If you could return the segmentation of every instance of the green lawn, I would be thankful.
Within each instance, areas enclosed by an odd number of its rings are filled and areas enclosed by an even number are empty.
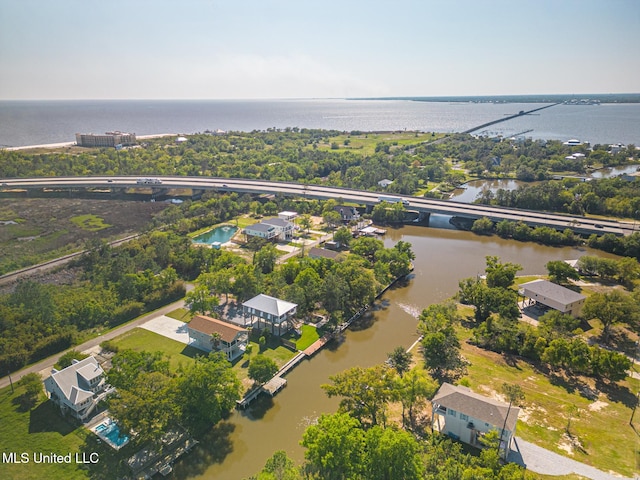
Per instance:
[[[153,332],[140,328],[136,328],[113,339],[111,343],[117,346],[121,349],[129,349],[137,351],[145,351],[152,352],[159,351],[166,355],[169,359],[170,367],[173,371],[177,370],[181,364],[190,364],[194,362],[197,355],[206,355],[206,353],[198,349],[186,345]]]
[[[638,436],[629,424],[635,392],[640,389],[640,381],[629,378],[614,388],[606,388],[595,402],[582,396],[575,384],[565,382],[561,377],[550,377],[541,373],[528,363],[517,359],[508,362],[500,355],[464,344],[463,353],[466,359],[471,362],[466,378],[471,388],[479,393],[490,395],[500,392],[501,385],[506,382],[520,385],[525,393],[524,410],[520,415],[517,434],[524,439],[543,447],[605,471],[611,470],[630,477],[635,473]],[[572,454],[567,453],[567,443],[563,438],[568,419],[567,405],[574,405],[580,409],[579,418],[574,418],[571,423],[571,431],[580,441],[584,451],[574,448]],[[636,428],[640,427],[640,418],[636,418]]]
[[[81,229],[94,232],[110,227],[112,225],[106,224],[102,218],[92,214],[86,214],[84,215],[75,216],[70,218],[70,221]]]
[[[233,369],[236,373],[238,377],[246,388],[250,387],[252,385],[252,381],[248,378],[248,370],[250,359],[255,357],[257,354],[261,354],[269,358],[273,359],[280,369],[287,361],[294,357],[296,353],[283,346],[267,346],[264,351],[260,351],[259,344],[253,341],[249,341],[252,347],[252,351],[250,357],[246,354],[236,361],[234,362]]]
[[[296,348],[299,350],[304,350],[320,338],[317,328],[313,326],[304,324],[306,325],[302,325],[301,331],[302,333],[301,337],[296,341]]]
[[[165,315],[169,317],[187,323],[191,320],[193,316],[189,310],[185,308],[178,308],[178,309],[171,311]]]
[[[89,478],[88,472],[75,463],[63,464],[34,463],[32,455],[42,453],[72,454],[75,458],[75,453],[81,451],[89,432],[82,427],[75,427],[69,424],[58,415],[54,406],[49,400],[45,401],[45,394],[40,395],[42,402],[30,411],[22,411],[14,401],[23,393],[23,387],[16,387],[15,393],[11,394],[11,390],[8,386],[0,391],[0,450],[4,453],[15,452],[19,455],[24,452],[28,454],[31,460],[28,464],[6,463],[0,463],[0,478],[5,479],[81,479]]]
[[[327,143],[318,144],[318,149],[323,150],[331,149],[331,144],[336,143],[339,148],[332,151],[341,152],[347,151],[369,156],[375,152],[375,148],[378,143],[385,142],[391,144],[398,143],[391,148],[397,148],[408,145],[416,145],[428,141],[432,141],[445,135],[443,134],[404,132],[399,133],[395,132],[375,133],[368,132],[361,135],[340,135],[329,138]],[[348,140],[348,145],[343,144]],[[312,148],[311,146],[306,148]]]

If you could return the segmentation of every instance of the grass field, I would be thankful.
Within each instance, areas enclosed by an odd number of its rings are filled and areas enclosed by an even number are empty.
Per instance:
[[[197,355],[206,355],[206,353],[177,341],[168,338],[153,332],[140,328],[136,328],[113,339],[111,343],[122,349],[130,349],[136,351],[142,351],[153,352],[160,351],[168,357],[172,371],[176,371],[180,365],[185,365],[193,363]]]
[[[171,311],[165,315],[171,318],[188,323],[192,318],[193,316],[189,311],[188,309],[184,308],[178,308],[178,309]]]
[[[93,232],[101,230],[112,226],[109,224],[105,223],[104,219],[98,216],[91,214],[87,214],[85,215],[80,215],[72,217],[69,220],[81,229]]]
[[[13,395],[9,386],[0,391],[0,451],[7,454],[11,452],[27,453],[31,461],[27,464],[7,463],[0,463],[0,478],[20,480],[27,479],[81,479],[88,478],[88,472],[75,463],[65,464],[33,463],[33,453],[53,453],[65,455],[71,452],[74,457],[76,452],[81,452],[89,432],[81,427],[73,427],[60,417],[51,401],[45,399],[44,393],[41,394],[41,403],[30,411],[22,411],[15,402],[16,398],[23,393],[23,387],[17,386]]]
[[[524,439],[555,452],[605,471],[612,471],[629,477],[636,473],[638,434],[629,424],[635,399],[633,392],[640,390],[640,381],[630,378],[616,386],[597,385],[600,396],[595,400],[590,400],[581,394],[580,390],[582,381],[594,387],[592,379],[567,379],[561,376],[539,371],[534,366],[523,360],[504,356],[463,343],[463,354],[470,364],[466,378],[471,389],[485,395],[504,400],[499,394],[502,383],[519,384],[525,393],[524,408],[519,417],[517,434]],[[572,419],[570,431],[577,442],[573,443],[565,434],[569,416],[568,405],[575,405],[579,411],[579,416]],[[636,428],[640,427],[640,418],[636,418]]]
[[[301,331],[302,335],[296,342],[296,348],[299,350],[304,350],[320,338],[317,328],[310,325],[302,325]]]
[[[369,155],[373,154],[378,143],[385,142],[399,146],[414,145],[425,142],[435,140],[444,136],[444,134],[440,134],[408,132],[392,132],[376,133],[368,132],[361,135],[340,135],[329,139],[328,143],[322,143],[318,144],[318,148],[324,150],[331,149],[331,144],[336,144],[338,148],[332,150],[340,152],[347,151],[364,155]],[[346,140],[349,145],[344,145]]]

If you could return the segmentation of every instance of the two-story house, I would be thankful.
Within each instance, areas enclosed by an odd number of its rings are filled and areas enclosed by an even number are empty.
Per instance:
[[[61,410],[63,414],[67,414],[83,422],[90,418],[100,400],[104,398],[115,389],[105,384],[103,370],[94,357],[89,357],[79,361],[74,359],[71,365],[60,371],[53,369],[51,374],[43,383],[50,398]]]
[[[444,382],[432,400],[432,429],[455,439],[479,448],[484,447],[480,441],[481,437],[491,430],[497,430],[501,441],[500,448],[502,458],[506,458],[510,450],[515,433],[518,416],[520,409],[502,402],[478,394],[463,386],[455,386]]]
[[[252,326],[257,318],[257,327],[260,328],[261,320],[264,325],[271,325],[271,333],[277,335],[281,335],[291,328],[290,319],[297,313],[297,304],[263,294],[260,294],[242,304],[244,317],[249,318]]]
[[[226,322],[206,316],[199,315],[194,317],[187,325],[188,335],[192,346],[208,352],[215,350],[224,352],[228,360],[232,361],[244,354],[248,341],[248,330]]]
[[[293,238],[293,234],[295,229],[295,225],[287,220],[275,217],[275,218],[265,219],[258,223],[245,227],[243,233],[248,236],[253,236],[263,238],[267,240],[282,241],[287,241]]]

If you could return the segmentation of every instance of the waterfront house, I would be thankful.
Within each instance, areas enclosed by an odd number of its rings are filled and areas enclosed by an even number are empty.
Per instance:
[[[298,216],[297,212],[291,211],[283,211],[278,213],[278,218],[283,219],[281,220],[291,221],[294,219]]]
[[[512,441],[515,435],[517,420],[520,409],[507,404],[473,392],[469,388],[462,386],[455,386],[444,382],[432,400],[432,429],[460,441],[479,448],[483,447],[481,440],[486,433],[497,429],[501,440],[500,449],[502,458],[506,458],[510,450]]]
[[[298,305],[293,303],[263,294],[260,294],[242,304],[245,318],[249,318],[252,326],[257,319],[257,328],[260,328],[261,319],[265,326],[271,323],[271,333],[279,336],[291,328],[290,320],[296,313]]]
[[[344,223],[348,223],[352,221],[359,221],[360,217],[359,213],[355,207],[342,205],[338,205],[334,207],[334,211],[340,214],[341,218]]]
[[[268,240],[275,240],[278,236],[278,230],[274,226],[262,223],[257,223],[246,227],[242,232],[248,237],[255,237],[262,238]]]
[[[89,419],[94,412],[98,403],[115,390],[104,382],[104,371],[93,356],[79,361],[74,359],[71,365],[59,371],[54,369],[49,377],[44,380],[45,389],[52,402],[60,408],[61,412],[83,422]]]
[[[223,352],[229,361],[232,361],[244,354],[248,341],[248,330],[244,328],[213,318],[207,316],[199,315],[194,317],[187,325],[187,328],[190,341],[190,345],[207,352],[214,350]]]
[[[244,234],[248,236],[253,236],[266,239],[266,240],[283,241],[287,241],[292,238],[295,229],[295,225],[287,220],[275,217],[275,218],[265,219],[258,223],[246,227],[243,231]]]
[[[579,316],[585,301],[586,297],[574,291],[546,280],[539,279],[526,283],[520,285],[519,293],[524,297],[529,299],[529,304],[535,302],[556,310],[562,313],[569,314],[575,317]]]

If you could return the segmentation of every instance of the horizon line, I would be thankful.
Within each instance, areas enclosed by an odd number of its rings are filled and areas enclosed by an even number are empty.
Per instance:
[[[610,93],[538,93],[516,94],[484,94],[444,95],[396,95],[374,96],[348,96],[340,97],[336,96],[326,97],[255,97],[233,98],[209,98],[205,97],[197,98],[193,97],[185,98],[176,97],[172,98],[88,98],[0,98],[1,102],[54,101],[289,101],[312,100],[410,100],[421,99],[486,98],[543,97],[591,97],[640,96],[640,92],[620,92]]]

